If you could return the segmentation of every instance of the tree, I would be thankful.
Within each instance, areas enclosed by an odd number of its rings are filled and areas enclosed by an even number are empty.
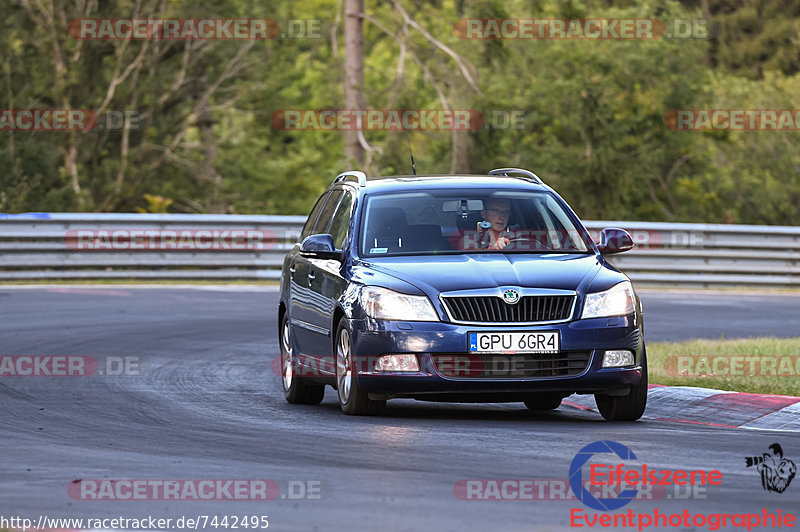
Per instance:
[[[364,45],[362,13],[364,9],[363,0],[345,0],[345,74],[344,78],[345,104],[345,109],[365,109],[365,99],[363,94],[364,76]],[[345,130],[345,151],[347,157],[354,160],[359,167],[363,169],[365,161],[365,150],[359,138],[359,129]]]

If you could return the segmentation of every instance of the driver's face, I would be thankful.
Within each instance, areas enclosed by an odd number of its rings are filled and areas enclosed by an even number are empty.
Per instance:
[[[484,220],[492,223],[492,230],[496,232],[500,232],[504,230],[508,224],[509,217],[511,212],[509,200],[487,200],[481,213]]]

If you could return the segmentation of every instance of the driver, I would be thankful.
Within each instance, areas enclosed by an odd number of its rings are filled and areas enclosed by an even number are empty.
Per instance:
[[[507,199],[492,198],[483,201],[483,208],[480,212],[483,220],[477,224],[476,230],[459,230],[452,235],[451,240],[454,249],[467,250],[501,250],[510,244],[515,235],[507,227],[511,212],[511,201]]]
[[[509,219],[511,212],[511,205],[510,200],[506,199],[493,198],[484,201],[484,207],[481,211],[481,216],[485,222],[489,222],[492,225],[486,229],[481,239],[482,242],[488,238],[489,244],[486,249],[501,250],[505,248],[511,241],[509,237],[511,234],[507,228]]]

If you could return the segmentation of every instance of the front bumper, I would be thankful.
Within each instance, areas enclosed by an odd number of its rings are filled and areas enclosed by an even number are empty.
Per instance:
[[[624,395],[642,378],[643,344],[635,313],[624,317],[598,318],[535,326],[513,326],[459,325],[441,322],[391,322],[366,319],[349,321],[353,344],[353,353],[359,368],[358,377],[359,386],[376,398],[410,397],[428,400],[481,401],[517,401],[532,393],[557,393],[565,396],[575,393],[601,393]],[[438,369],[433,357],[443,355],[468,356],[467,332],[494,331],[521,331],[560,331],[561,352],[590,352],[589,364],[580,373],[567,376],[526,377],[512,376],[475,376],[469,373],[455,377]],[[372,362],[382,355],[391,353],[415,353],[420,365],[420,372],[382,373],[374,371]],[[635,365],[621,368],[601,368],[603,351],[613,349],[631,349],[635,355]],[[497,354],[506,361],[514,362],[514,355]]]

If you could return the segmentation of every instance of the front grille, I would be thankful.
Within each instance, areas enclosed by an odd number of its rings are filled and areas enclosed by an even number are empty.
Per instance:
[[[588,367],[591,357],[591,351],[570,351],[557,353],[508,355],[492,354],[431,354],[436,370],[443,376],[450,378],[479,379],[500,378],[539,378],[576,376],[582,374]]]
[[[553,296],[523,296],[517,304],[508,304],[500,297],[492,296],[442,297],[443,302],[454,320],[460,322],[486,323],[519,323],[542,322],[565,320],[569,318],[575,295]]]

